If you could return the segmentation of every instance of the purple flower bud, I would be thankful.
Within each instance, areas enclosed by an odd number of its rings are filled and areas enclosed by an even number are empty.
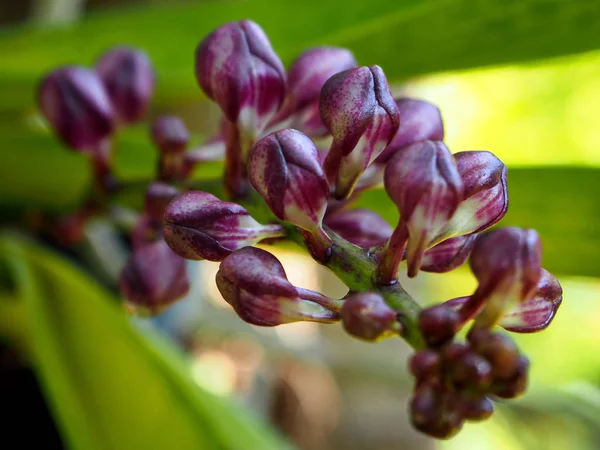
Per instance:
[[[146,53],[136,49],[122,46],[112,49],[102,56],[96,65],[96,70],[103,82],[120,121],[124,124],[129,124],[142,120],[147,110],[154,88],[154,75],[152,66]]]
[[[501,220],[506,213],[508,206],[507,177],[507,168],[493,153],[485,151],[458,152],[454,156],[464,187],[464,198],[458,207],[454,215],[441,232],[436,241],[450,237],[464,235],[482,231],[492,226]]]
[[[108,138],[112,135],[115,127],[115,118],[112,105],[105,89],[98,75],[93,71],[80,67],[69,66],[57,69],[43,79],[40,86],[38,99],[41,111],[65,145],[73,149],[81,151],[95,151]]]
[[[161,153],[168,154],[172,153],[177,154],[181,154],[186,151],[190,137],[189,133],[183,121],[178,116],[160,116],[153,120],[151,127],[151,136],[154,143],[157,146]]]
[[[535,293],[532,298],[518,305],[503,316],[498,324],[509,331],[521,333],[528,333],[540,331],[548,327],[552,321],[562,301],[562,289],[557,279],[547,271],[542,268],[542,274],[537,286]]]
[[[310,321],[328,323],[339,321],[339,314],[330,309],[332,300],[317,293],[294,287],[287,279],[284,268],[275,256],[261,249],[250,247],[246,247],[232,253],[223,260],[216,276],[217,287],[225,300],[229,303],[243,320],[254,325],[263,326],[273,326],[300,321]]]
[[[321,227],[329,196],[329,186],[318,160],[318,149],[308,137],[296,130],[285,129],[268,135],[257,142],[252,151],[248,163],[248,174],[250,183],[265,200],[272,212],[280,219],[290,223],[318,236],[323,236],[324,243],[331,241],[324,234]]]
[[[284,229],[278,225],[262,225],[252,218],[243,207],[235,203],[225,202],[206,192],[188,191],[170,203],[164,215],[164,225],[163,232],[168,245],[178,254],[184,258],[196,260],[205,259],[213,261],[221,261],[231,253],[240,248],[253,245],[266,238],[280,237],[284,235]]]
[[[409,406],[412,424],[418,430],[433,437],[440,439],[448,439],[455,435],[459,432],[463,425],[464,420],[458,408],[459,405],[453,399],[454,394],[439,388],[438,386],[426,383],[417,388]]]
[[[164,214],[166,209],[169,204],[180,192],[176,187],[166,183],[160,182],[153,182],[148,187],[145,194],[145,213],[154,221],[159,222],[163,220]]]
[[[433,104],[420,100],[404,97],[395,100],[400,116],[400,125],[393,139],[375,161],[378,164],[385,164],[400,149],[419,141],[423,140],[442,141],[444,137],[444,130],[443,121],[439,109]]]
[[[259,135],[274,116],[284,100],[286,77],[284,68],[280,60],[273,50],[269,41],[263,30],[255,23],[248,20],[243,21],[228,23],[216,29],[200,43],[196,50],[196,79],[206,95],[217,103],[228,120],[237,124],[246,134]]]
[[[441,365],[439,353],[433,350],[425,349],[416,352],[412,355],[409,361],[409,368],[410,372],[416,379],[418,384],[426,381],[438,378],[441,373]]]
[[[502,334],[489,332],[489,330],[474,328],[468,333],[467,338],[471,345],[472,350],[486,359],[492,365],[492,375],[495,380],[501,379],[504,380],[512,378],[518,371],[520,363],[520,356],[518,348],[513,340]]]
[[[441,142],[421,141],[407,147],[393,157],[386,166],[384,177],[385,190],[398,207],[402,221],[408,230],[407,252],[408,272],[409,277],[415,277],[421,265],[424,252],[452,217],[463,197],[463,185],[453,158],[446,146]]]
[[[122,294],[126,299],[130,308],[138,312],[157,314],[178,299],[185,295],[189,289],[185,260],[173,252],[162,239],[135,249],[121,272],[120,285]]]
[[[439,346],[451,340],[455,335],[459,329],[460,325],[460,317],[456,310],[444,304],[440,304],[422,310],[419,316],[418,323],[418,327],[427,343],[431,346]]]
[[[541,246],[538,234],[533,230],[508,227],[489,232],[479,236],[472,253],[470,262],[471,268],[479,283],[478,288],[468,301],[473,305],[484,304],[483,308],[475,320],[475,327],[489,328],[501,320],[504,315],[516,306],[527,301],[532,298],[542,274],[540,263],[541,259]],[[467,310],[473,308],[466,305]]]
[[[463,265],[467,260],[475,244],[477,234],[473,234],[468,236],[460,236],[446,240],[425,251],[422,262],[421,269],[426,272],[441,273],[447,272]]]
[[[384,74],[379,66],[352,68],[334,75],[326,82],[321,91],[320,110],[323,121],[333,136],[333,142],[324,164],[324,169],[330,182],[336,181],[335,197],[344,199],[350,195],[360,176],[372,161],[379,155],[392,139],[399,126],[399,114]]]
[[[461,414],[465,420],[474,421],[482,421],[487,419],[494,413],[494,404],[489,398],[483,395],[469,394],[466,393],[460,397]]]
[[[374,293],[355,293],[345,299],[341,311],[341,317],[344,328],[346,332],[355,337],[366,341],[375,342],[399,334],[400,329],[400,325],[397,318],[397,312],[388,306],[380,294]]]
[[[383,218],[371,210],[365,209],[353,209],[351,210],[342,210],[333,214],[327,215],[324,220],[325,224],[340,236],[353,244],[363,248],[368,248],[382,245],[388,240],[392,233],[393,229]]]

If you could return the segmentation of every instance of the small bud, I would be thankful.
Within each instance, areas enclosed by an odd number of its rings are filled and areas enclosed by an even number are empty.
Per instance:
[[[173,181],[185,178],[185,173],[190,171],[185,166],[186,151],[189,140],[189,133],[184,123],[179,117],[173,116],[160,116],[153,121],[151,128],[151,135],[154,143],[158,148],[160,152],[159,158],[158,173],[159,180]]]
[[[322,88],[320,102],[320,110],[323,121],[333,136],[333,142],[324,164],[324,169],[330,182],[336,181],[335,192],[336,198],[343,199],[350,195],[360,176],[374,159],[379,155],[392,139],[399,126],[399,114],[384,74],[379,66],[351,68],[331,77]]]
[[[464,354],[450,365],[447,369],[450,379],[457,388],[463,388],[476,387],[480,389],[488,386],[492,380],[492,366],[485,358],[473,352],[469,351]]]
[[[42,81],[39,91],[39,104],[42,112],[64,144],[75,150],[91,152],[99,148],[102,143],[113,134],[115,126],[115,118],[112,105],[105,89],[96,72],[81,67],[69,66],[55,70]]]
[[[297,226],[315,236],[317,246],[326,249],[331,246],[330,239],[322,229],[322,222],[327,206],[329,195],[329,186],[319,163],[317,147],[308,137],[296,130],[286,129],[268,135],[257,142],[252,151],[248,163],[248,176],[251,184],[263,198],[273,213],[280,219]]]
[[[421,350],[413,354],[409,362],[409,368],[410,372],[416,379],[418,383],[424,382],[428,380],[437,378],[440,374],[441,364],[439,355],[436,351],[425,349],[426,350]]]
[[[471,256],[470,264],[473,272],[479,283],[478,288],[470,299],[470,303],[483,304],[483,308],[475,320],[475,326],[489,328],[501,320],[503,316],[516,306],[527,301],[532,298],[542,274],[540,263],[541,259],[541,246],[538,234],[534,230],[511,227],[506,227],[480,235],[477,240]]]
[[[366,341],[375,342],[398,334],[400,329],[400,325],[397,319],[397,312],[390,308],[379,294],[375,293],[355,293],[345,299],[341,311],[341,317],[344,328],[346,332],[355,337]]]
[[[516,373],[520,358],[519,350],[514,341],[507,336],[497,333],[492,333],[484,329],[472,329],[469,333],[467,338],[471,344],[473,351],[485,358],[491,365],[494,379],[509,379]]]
[[[419,316],[418,326],[426,341],[431,346],[438,346],[445,343],[453,338],[458,331],[460,323],[458,314],[454,309],[443,304],[430,307],[422,310]]]
[[[319,100],[322,87],[329,78],[338,73],[356,66],[357,64],[351,52],[347,49],[332,47],[317,47],[308,50],[299,55],[290,68],[288,74],[288,92],[286,100],[286,108],[292,116],[291,126],[301,130],[309,136],[318,137],[326,135],[328,131],[321,119],[319,107]]]
[[[451,237],[480,232],[494,225],[504,217],[508,208],[507,175],[507,168],[493,153],[485,151],[458,152],[454,156],[460,176],[464,186],[464,198],[454,214],[436,239],[436,242]]]
[[[232,253],[222,261],[216,276],[217,287],[223,297],[243,320],[254,325],[263,326],[273,326],[300,321],[310,321],[328,323],[339,321],[339,314],[328,308],[334,301],[312,291],[297,289],[287,279],[284,268],[275,256],[261,249],[250,247],[246,247]]]
[[[354,209],[350,210],[343,210],[326,216],[324,222],[331,229],[345,239],[353,244],[363,248],[369,248],[382,245],[388,240],[392,233],[393,229],[383,218],[371,210],[365,209]]]
[[[445,273],[463,265],[467,260],[475,244],[477,234],[466,236],[460,236],[446,240],[425,251],[422,262],[421,269],[426,272],[441,273]]]
[[[470,421],[482,421],[488,419],[494,413],[494,404],[488,397],[481,395],[466,394],[460,396],[460,405],[463,418]]]
[[[518,305],[506,314],[505,314],[498,324],[509,331],[521,333],[528,333],[540,331],[548,327],[552,321],[558,309],[562,302],[562,289],[557,279],[547,271],[542,268],[542,275],[537,285],[535,293],[532,298]]]
[[[185,295],[189,289],[189,284],[186,272],[186,263],[184,259],[175,254],[162,239],[135,249],[121,272],[120,283],[121,292],[126,299],[130,308],[141,313],[157,314],[178,299]]]
[[[457,434],[463,426],[463,419],[455,403],[451,398],[451,393],[438,391],[433,387],[426,384],[422,386],[419,386],[410,402],[410,411],[412,423],[416,429],[435,438],[442,439],[448,439]]]
[[[425,140],[442,141],[444,137],[444,129],[443,122],[440,111],[435,105],[421,100],[404,97],[395,99],[396,104],[398,108],[400,117],[400,125],[393,139],[384,150],[376,159],[377,164],[386,164],[398,150],[419,141]]]
[[[398,207],[403,222],[407,228],[408,234],[407,252],[408,274],[411,278],[418,274],[424,253],[452,216],[462,199],[463,185],[452,156],[443,142],[421,141],[410,146],[397,153],[388,163],[385,170],[384,181],[386,191]]]
[[[258,136],[278,111],[284,99],[286,78],[284,68],[280,60],[273,50],[269,41],[263,30],[255,23],[248,20],[228,23],[218,28],[202,41],[196,49],[196,77],[200,86],[207,96],[218,104],[226,118],[240,127],[244,134]]]
[[[529,360],[524,356],[519,356],[516,368],[510,379],[497,381],[491,388],[491,392],[498,397],[506,399],[512,399],[520,396],[525,393],[528,383]]]
[[[102,56],[96,65],[96,70],[105,86],[112,103],[121,123],[130,124],[142,120],[147,110],[154,88],[154,75],[152,66],[146,53],[136,49],[122,46],[112,49]]]
[[[194,191],[188,191],[170,203],[164,215],[164,233],[165,239],[171,248],[178,254],[187,259],[221,261],[232,252],[240,248],[253,245],[264,239],[284,236],[284,229],[277,225],[262,225],[255,221],[243,207],[234,203],[224,202],[209,193]]]
[[[166,183],[160,182],[153,182],[148,187],[145,194],[145,212],[153,221],[160,222],[163,220],[164,214],[166,209],[169,204],[180,192],[176,187]]]

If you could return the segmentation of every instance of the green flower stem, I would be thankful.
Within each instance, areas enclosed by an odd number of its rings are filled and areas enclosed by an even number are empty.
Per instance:
[[[402,326],[401,335],[414,349],[424,348],[424,340],[417,326],[418,318],[421,308],[417,302],[404,290],[399,282],[389,285],[378,285],[377,280],[377,262],[364,250],[348,242],[327,228],[326,233],[332,238],[333,244],[331,250],[331,257],[323,264],[333,272],[351,291],[360,292],[379,292],[389,306],[398,312],[399,320]],[[289,238],[306,249],[302,233],[295,227],[285,223]]]

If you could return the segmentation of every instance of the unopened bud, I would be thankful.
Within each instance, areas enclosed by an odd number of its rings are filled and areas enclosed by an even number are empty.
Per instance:
[[[335,301],[314,292],[296,288],[288,281],[284,268],[275,256],[263,250],[252,247],[246,247],[232,253],[222,261],[216,276],[217,287],[223,297],[243,320],[249,323],[260,326],[273,326],[300,321],[310,321],[328,323],[339,321],[339,314],[330,308]]]
[[[145,212],[153,221],[160,222],[163,220],[164,214],[169,204],[180,192],[175,186],[161,182],[153,182],[148,187],[145,194]]]
[[[386,191],[398,207],[403,222],[407,229],[408,234],[407,251],[408,274],[411,278],[418,274],[424,253],[452,216],[463,197],[463,185],[453,158],[447,147],[442,142],[420,141],[398,152],[388,163],[385,170],[384,181]]]
[[[494,404],[489,398],[484,395],[466,394],[466,393],[460,396],[460,405],[463,418],[470,421],[482,421],[487,419],[494,413]]]
[[[511,379],[517,371],[520,359],[519,350],[514,341],[507,336],[497,333],[492,333],[484,329],[471,329],[468,335],[468,339],[471,344],[473,351],[485,358],[491,365],[494,379]]]
[[[178,254],[187,259],[221,261],[232,252],[240,248],[253,245],[264,239],[284,236],[283,227],[276,225],[262,225],[252,218],[243,207],[235,203],[225,202],[206,192],[188,191],[170,203],[164,215],[164,233],[165,239],[171,248]]]
[[[345,299],[341,311],[341,317],[344,328],[350,335],[363,340],[373,342],[387,338],[398,334],[400,329],[400,325],[397,318],[397,312],[387,305],[381,295],[374,293],[355,293]]]
[[[215,30],[198,45],[196,52],[196,79],[206,95],[218,104],[226,118],[240,127],[243,133],[258,136],[278,111],[284,99],[286,78],[284,68],[279,58],[275,53],[266,35],[259,25],[249,20],[224,24]]]
[[[326,82],[321,91],[320,110],[323,121],[333,136],[333,142],[324,164],[324,169],[330,182],[335,182],[335,198],[347,198],[352,192],[360,176],[390,142],[399,127],[399,114],[382,69],[378,66],[352,68],[334,75]]]
[[[426,341],[431,346],[438,346],[452,339],[458,331],[460,324],[460,318],[458,314],[454,309],[443,304],[430,307],[422,310],[419,316],[418,326]]]
[[[405,147],[419,141],[423,140],[442,141],[444,137],[444,128],[440,110],[434,105],[425,101],[405,97],[394,99],[398,108],[400,117],[400,125],[393,139],[375,161],[378,164],[386,164],[396,152]]]
[[[135,249],[121,272],[120,283],[121,292],[127,301],[129,307],[137,312],[153,314],[157,314],[187,293],[189,289],[185,260],[173,252],[162,239]]]
[[[185,166],[185,154],[189,140],[189,133],[184,123],[179,117],[173,116],[160,116],[153,121],[151,128],[151,135],[154,142],[160,151],[159,160],[158,175],[161,180],[177,180],[185,177],[185,174],[190,171]]]
[[[428,349],[424,349],[413,354],[409,361],[409,368],[410,372],[416,379],[418,383],[428,381],[426,380],[435,379],[439,377],[441,368],[440,358],[438,352]]]
[[[113,108],[106,91],[98,75],[94,71],[80,67],[69,66],[55,70],[42,81],[39,91],[39,104],[42,112],[64,144],[71,148],[76,150],[89,152],[97,150],[105,140],[111,136],[115,127],[115,116]]]
[[[489,328],[500,321],[504,315],[516,306],[527,301],[532,298],[542,274],[540,263],[541,259],[541,246],[538,234],[533,229],[523,229],[512,227],[507,227],[482,234],[478,238],[471,255],[470,266],[479,284],[477,290],[471,297],[470,302],[483,304],[483,308],[475,320],[475,327]]]
[[[152,66],[146,53],[137,49],[123,46],[112,49],[101,57],[96,65],[96,70],[103,82],[120,121],[124,124],[129,124],[142,120],[147,110],[154,88],[154,75]]]
[[[363,248],[369,248],[382,245],[388,240],[392,233],[393,229],[383,218],[373,211],[366,209],[352,209],[350,210],[342,210],[326,216],[324,222],[329,228],[351,243]]]

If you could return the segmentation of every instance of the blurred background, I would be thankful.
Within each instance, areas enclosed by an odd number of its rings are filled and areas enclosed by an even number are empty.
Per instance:
[[[452,152],[479,149],[493,150],[509,167],[510,212],[503,223],[538,228],[545,249],[544,266],[557,275],[564,289],[564,301],[552,326],[540,334],[517,336],[518,344],[533,361],[529,393],[520,400],[498,405],[497,413],[484,424],[467,425],[457,438],[437,443],[411,430],[405,407],[413,386],[405,367],[410,350],[400,339],[372,345],[352,340],[338,327],[303,323],[262,330],[242,323],[221,298],[213,281],[218,265],[206,262],[189,263],[194,285],[189,297],[155,319],[133,318],[132,334],[167,336],[167,352],[184,351],[183,375],[219,405],[243,405],[300,449],[418,449],[547,450],[600,448],[600,304],[597,299],[600,289],[600,197],[596,184],[600,176],[600,67],[599,38],[593,36],[600,18],[600,6],[594,1],[397,1],[367,7],[351,0],[344,8],[312,2],[218,1],[116,0],[0,1],[0,217],[7,229],[23,226],[17,219],[41,211],[74,210],[90,179],[81,157],[59,147],[35,109],[35,83],[48,70],[65,63],[91,64],[101,51],[117,43],[137,45],[147,51],[157,67],[158,88],[151,116],[167,112],[180,114],[199,142],[215,128],[219,115],[194,84],[192,50],[204,35],[221,22],[248,17],[262,25],[287,65],[301,49],[317,44],[348,45],[362,64],[379,63],[389,76],[396,93],[424,99],[439,106],[445,122],[446,141]],[[0,256],[0,405],[0,448],[22,448],[30,439],[42,437],[46,448],[80,448],[86,437],[73,437],[73,431],[122,435],[110,416],[144,415],[154,405],[143,402],[129,410],[138,398],[127,394],[138,379],[126,379],[135,361],[107,344],[98,311],[87,304],[89,275],[101,284],[107,302],[116,303],[116,278],[128,250],[115,227],[100,220],[88,225],[84,246],[60,253],[65,261],[48,263],[46,272],[35,269],[39,296],[46,299],[46,309],[84,303],[80,314],[55,315],[49,324],[20,298],[35,282],[14,276],[20,270],[8,252]],[[290,248],[269,248],[285,266],[291,283],[339,298],[346,293],[342,284],[310,259]],[[425,305],[472,293],[476,283],[467,268],[442,275],[425,274],[406,282],[408,290]],[[144,126],[122,136],[118,165],[121,177],[142,181],[155,165]],[[225,410],[212,406],[203,410],[212,431],[225,427],[231,434],[253,422],[229,420]],[[214,443],[228,433],[207,431],[202,448],[239,448],[231,443]],[[98,323],[97,336],[87,347],[78,338],[87,335],[88,319]],[[187,448],[184,440],[169,440],[170,429],[161,429],[171,447],[163,447],[156,441],[146,448]],[[152,363],[146,371],[157,371],[156,392],[173,381]],[[112,438],[92,448],[142,448]],[[113,382],[123,384],[111,402],[98,402]],[[78,425],[77,416],[84,410],[98,419],[96,425]],[[59,388],[49,378],[70,374],[70,383]],[[151,359],[159,346],[151,338],[144,349]],[[379,211],[394,221],[393,206],[382,203]],[[101,363],[86,355],[107,352]],[[245,448],[269,448],[258,440]],[[66,273],[69,264],[79,267],[72,277]],[[17,288],[15,280],[26,280],[27,289]],[[161,424],[157,416],[139,424]],[[16,240],[9,235],[1,252]],[[38,341],[56,337],[54,346]]]

